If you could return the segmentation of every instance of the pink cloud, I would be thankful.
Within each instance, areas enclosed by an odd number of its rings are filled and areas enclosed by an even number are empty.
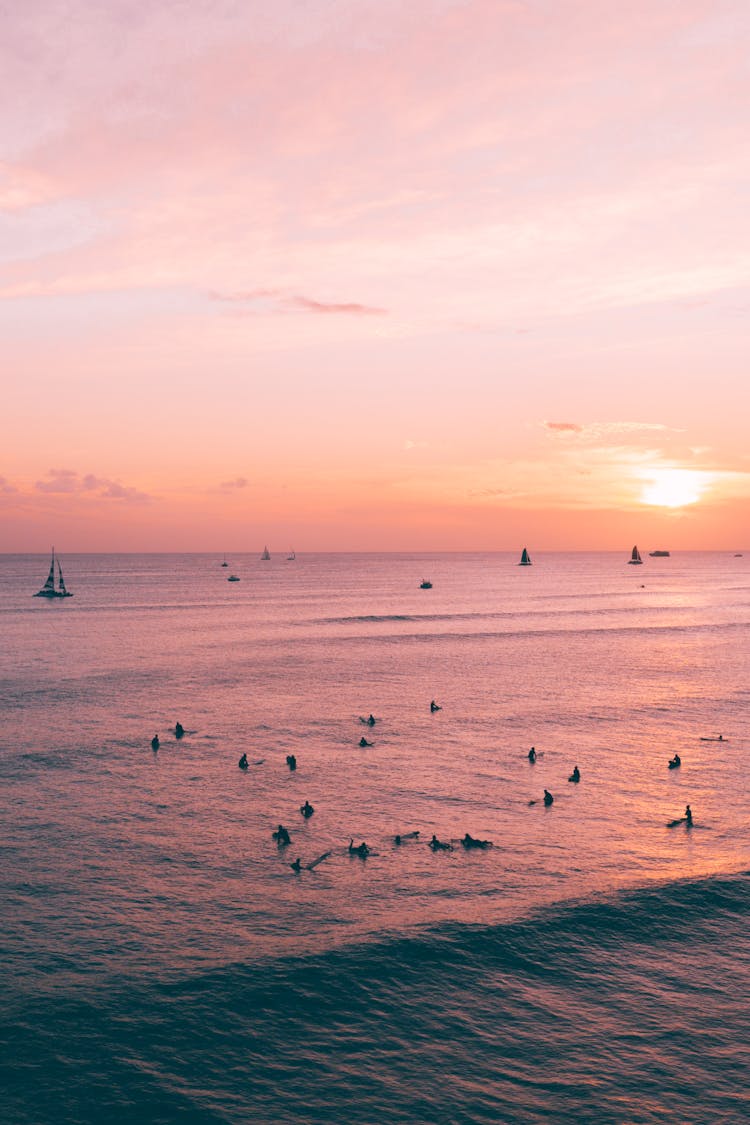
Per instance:
[[[151,496],[132,487],[126,486],[117,481],[98,477],[89,473],[82,475],[75,471],[67,469],[50,469],[47,474],[47,479],[37,481],[35,485],[36,491],[44,493],[77,494],[93,493],[100,498],[120,500],[135,503],[147,503],[153,500]]]

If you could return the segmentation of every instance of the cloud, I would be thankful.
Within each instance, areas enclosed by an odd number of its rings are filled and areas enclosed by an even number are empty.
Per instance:
[[[548,431],[555,434],[575,434],[586,440],[602,440],[612,435],[650,433],[655,431],[676,433],[680,431],[661,423],[619,421],[583,423],[559,421],[545,421],[540,424]]]
[[[235,479],[222,482],[219,487],[222,491],[228,491],[242,489],[246,488],[250,482],[245,478],[239,476]]]
[[[581,433],[584,428],[582,425],[572,422],[559,422],[545,421],[541,424],[547,429],[554,432],[570,432]]]
[[[388,311],[381,307],[372,306],[357,302],[325,302],[304,295],[290,294],[274,289],[256,289],[247,291],[237,291],[225,293],[214,291],[209,292],[209,298],[214,301],[244,305],[251,311],[281,313],[299,311],[315,314],[338,314],[364,316],[383,315]],[[251,310],[251,306],[256,306],[255,310]]]
[[[71,469],[50,469],[47,474],[47,479],[37,481],[34,486],[38,492],[64,494],[82,494],[89,493],[101,498],[119,500],[135,503],[148,503],[153,498],[148,494],[114,480],[98,477],[92,473],[81,474]]]
[[[0,493],[8,494],[17,493],[18,489],[14,486],[4,477],[0,475]]]

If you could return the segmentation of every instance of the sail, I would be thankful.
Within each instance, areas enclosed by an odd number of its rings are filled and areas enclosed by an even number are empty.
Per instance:
[[[267,546],[265,546],[261,555],[261,559],[265,561],[270,559],[271,557]]]
[[[63,596],[66,596],[67,594],[66,588],[64,582],[61,566],[58,559],[59,590]]]
[[[629,559],[630,564],[639,564],[643,563],[638,550],[637,545],[633,547],[631,556],[630,561]]]
[[[530,557],[526,548],[524,547],[519,565],[527,566],[532,565]]]
[[[43,590],[54,591],[54,568],[55,562],[54,551],[53,549],[52,559],[50,565],[49,573],[46,582],[44,583]]]

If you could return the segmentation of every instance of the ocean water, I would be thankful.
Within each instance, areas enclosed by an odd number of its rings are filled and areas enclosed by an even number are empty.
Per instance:
[[[72,599],[51,603],[30,597],[46,577],[48,559],[0,555],[0,710],[2,997],[0,1122],[86,1122],[744,1122],[750,1119],[750,878],[747,767],[750,689],[750,555],[684,553],[632,567],[624,554],[540,554],[529,569],[507,554],[367,555],[234,556],[226,570],[210,555],[68,556],[62,560]],[[487,850],[464,850],[464,833],[493,842]],[[433,832],[454,850],[433,854],[427,844]],[[292,843],[280,849],[271,834],[282,822]],[[348,853],[349,839],[372,849],[366,860]],[[313,871],[290,868],[328,853]],[[306,799],[316,810],[306,821],[298,810]],[[690,803],[693,827],[679,821]]]

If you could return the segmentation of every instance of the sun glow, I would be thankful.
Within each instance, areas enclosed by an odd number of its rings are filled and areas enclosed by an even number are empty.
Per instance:
[[[641,494],[641,501],[648,505],[672,508],[678,508],[694,504],[700,500],[709,483],[707,473],[694,470],[678,469],[658,469],[650,472]]]

